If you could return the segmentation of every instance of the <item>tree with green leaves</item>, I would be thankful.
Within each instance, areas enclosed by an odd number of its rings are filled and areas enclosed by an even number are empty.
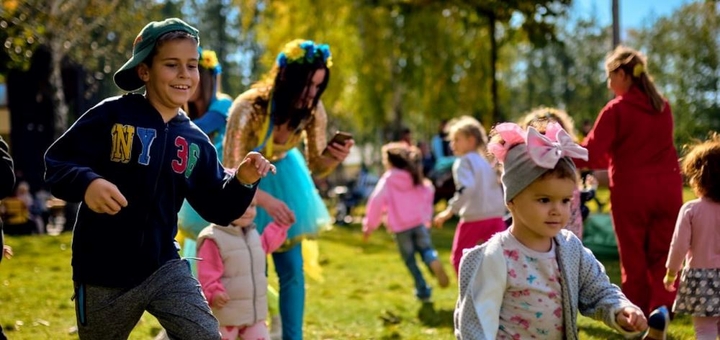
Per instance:
[[[491,80],[491,93],[493,102],[492,115],[494,121],[504,120],[505,114],[501,112],[499,91],[498,72],[497,68],[500,49],[509,42],[514,40],[512,35],[518,30],[523,31],[527,39],[532,45],[541,47],[556,39],[557,21],[565,15],[573,0],[478,0],[476,1],[462,1],[461,4],[472,9],[487,25],[490,44],[489,57]],[[518,20],[522,23],[518,25],[513,22]]]
[[[31,0],[22,2],[4,1],[0,22],[4,24],[8,37],[4,45],[12,67],[27,67],[27,61],[38,46],[43,45],[49,49],[51,57],[51,70],[49,81],[53,91],[52,99],[54,111],[55,124],[54,128],[55,136],[59,137],[67,129],[69,122],[69,111],[65,98],[61,73],[62,63],[71,60],[80,61],[93,77],[92,81],[100,81],[111,76],[112,72],[126,60],[131,52],[132,32],[137,31],[137,22],[144,23],[160,8],[158,4],[132,0],[105,0],[101,1],[79,0]]]
[[[675,119],[677,144],[683,144],[695,138],[703,139],[709,130],[720,131],[720,39],[720,19],[718,15],[720,11],[720,3],[712,1],[699,1],[686,4],[670,15],[658,18],[651,26],[632,32],[629,43],[646,52],[649,62],[650,74],[654,75],[656,81],[661,91],[669,100],[673,108]]]

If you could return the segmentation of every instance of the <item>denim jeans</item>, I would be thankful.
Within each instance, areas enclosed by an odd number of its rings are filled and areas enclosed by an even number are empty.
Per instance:
[[[438,260],[437,252],[433,247],[427,227],[421,225],[417,227],[401,232],[395,234],[395,239],[401,256],[406,266],[413,277],[415,285],[415,293],[417,298],[422,299],[428,299],[431,295],[431,288],[427,283],[422,274],[417,264],[416,260],[415,253],[419,253],[423,261],[428,267],[434,261]]]

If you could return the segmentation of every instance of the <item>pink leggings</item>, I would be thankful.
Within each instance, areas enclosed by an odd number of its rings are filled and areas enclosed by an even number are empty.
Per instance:
[[[692,319],[694,327],[696,339],[701,340],[716,340],[720,331],[720,317],[693,317]]]
[[[264,320],[262,320],[250,326],[220,326],[220,332],[222,336],[222,340],[234,340],[238,339],[251,340],[270,340],[269,332],[266,324]]]
[[[451,253],[451,261],[455,270],[458,275],[459,264],[463,254],[463,249],[468,249],[485,242],[493,235],[506,229],[505,223],[501,217],[497,217],[483,220],[469,221],[461,220],[457,226],[454,236]]]

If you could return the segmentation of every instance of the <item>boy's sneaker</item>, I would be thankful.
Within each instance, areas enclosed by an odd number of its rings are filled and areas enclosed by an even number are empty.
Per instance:
[[[644,339],[662,340],[666,340],[667,333],[667,329],[669,325],[670,321],[670,316],[667,307],[661,306],[656,309],[649,315],[648,320],[648,331]]]
[[[449,279],[445,271],[441,262],[442,261],[435,259],[437,260],[432,261],[429,265],[433,273],[438,281],[440,287],[444,288],[448,287],[449,283]]]

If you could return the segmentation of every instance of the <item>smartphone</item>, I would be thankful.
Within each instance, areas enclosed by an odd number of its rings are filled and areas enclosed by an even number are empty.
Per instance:
[[[327,144],[328,146],[334,143],[341,144],[345,144],[348,140],[352,139],[352,134],[346,132],[338,131],[337,131],[330,141]],[[326,146],[322,153],[323,156],[329,156],[329,150],[327,146]]]

